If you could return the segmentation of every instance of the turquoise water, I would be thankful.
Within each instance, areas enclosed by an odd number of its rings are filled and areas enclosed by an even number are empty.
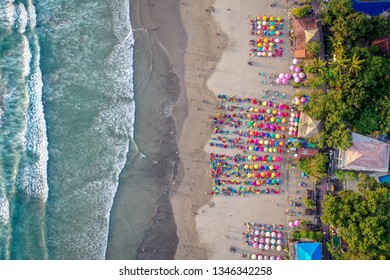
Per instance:
[[[118,0],[0,0],[0,259],[161,259],[173,257],[177,242],[176,229],[169,200],[169,185],[177,162],[175,125],[171,112],[180,91],[179,81],[170,68],[167,54],[162,52],[159,43],[150,41],[148,32],[141,32],[135,41],[130,18],[130,2]]]
[[[0,136],[0,259],[104,259],[107,243],[109,216],[118,183],[119,175],[126,161],[126,157],[133,134],[134,113],[132,56],[133,40],[129,16],[129,3],[121,1],[59,0],[25,1],[0,0]]]

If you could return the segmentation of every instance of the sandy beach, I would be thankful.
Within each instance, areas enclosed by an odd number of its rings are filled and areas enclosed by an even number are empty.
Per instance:
[[[286,101],[290,101],[295,91],[291,86],[270,86],[271,75],[287,71],[292,59],[287,32],[289,24],[286,1],[278,1],[276,7],[270,7],[271,0],[263,1],[206,0],[198,1],[183,0],[179,1],[172,0],[163,5],[157,1],[148,1],[159,39],[169,53],[174,70],[180,78],[182,87],[180,97],[173,111],[177,126],[179,155],[180,161],[173,185],[175,190],[171,199],[179,241],[175,259],[240,259],[240,252],[248,252],[248,247],[244,246],[242,236],[246,222],[288,225],[285,213],[288,189],[286,184],[281,184],[281,193],[277,195],[267,195],[240,197],[211,196],[212,184],[209,174],[209,153],[218,151],[207,144],[212,134],[209,116],[214,113],[214,107],[218,102],[216,96],[221,93],[236,96],[261,98],[265,89],[277,90],[286,95]],[[248,56],[249,48],[248,41],[255,38],[248,33],[248,21],[258,15],[280,16],[285,19],[285,34],[279,38],[284,40],[284,57],[258,58]],[[170,13],[179,11],[185,34],[183,34],[179,23],[168,23],[167,18]],[[238,249],[234,254],[228,250],[232,246]],[[210,201],[215,207],[209,207]],[[252,65],[247,64],[252,60]]]

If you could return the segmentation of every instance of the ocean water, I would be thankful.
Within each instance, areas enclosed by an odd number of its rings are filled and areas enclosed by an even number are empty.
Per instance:
[[[160,149],[155,146],[153,156],[148,155],[150,149],[142,136],[156,137],[143,134],[142,113],[137,112],[138,105],[134,92],[134,73],[133,69],[134,36],[130,20],[130,2],[121,0],[0,0],[0,259],[105,259],[110,247],[108,243],[112,228],[118,228],[123,220],[131,220],[125,227],[133,229],[134,236],[111,237],[111,243],[119,244],[115,252],[125,251],[131,253],[119,254],[124,258],[139,258],[139,250],[150,227],[150,209],[164,205],[170,211],[164,191],[156,191],[152,201],[146,192],[161,188],[159,178],[172,174],[176,158],[171,159],[162,167],[159,175],[150,176],[151,181],[145,181],[144,172],[153,165],[162,166],[159,161]],[[110,221],[113,206],[119,201],[118,193],[124,191],[132,198],[132,192],[139,194],[138,198],[116,206],[115,221]],[[169,109],[168,114],[163,116],[157,114],[148,128],[171,119]],[[175,98],[167,97],[152,105],[158,108],[169,107]],[[145,208],[145,217],[132,219],[140,205]],[[139,109],[152,100],[144,96],[140,100]],[[175,149],[175,142],[170,141],[171,146],[166,149]],[[167,230],[172,234],[173,225]],[[160,101],[169,104],[162,107]],[[128,199],[125,192],[122,199]],[[131,244],[125,248],[122,243]],[[139,114],[141,123],[136,121]]]

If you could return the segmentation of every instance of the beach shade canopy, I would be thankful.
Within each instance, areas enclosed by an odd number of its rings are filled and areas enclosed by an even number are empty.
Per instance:
[[[276,239],[271,239],[271,244],[276,244]]]
[[[304,72],[300,72],[298,75],[301,79],[305,78],[305,73]]]
[[[301,222],[299,221],[301,220],[295,220],[294,223],[295,226],[299,226]]]
[[[282,80],[282,84],[285,84],[283,85],[287,84],[288,80],[284,78]]]
[[[270,237],[271,234],[268,230],[266,233],[266,237]],[[267,243],[267,238],[266,241]],[[269,238],[268,239],[269,241]]]
[[[296,255],[297,260],[321,260],[321,243],[317,242],[311,242],[309,243],[298,243],[295,245],[297,254]]]
[[[268,255],[264,255],[264,260],[269,260],[269,256]]]
[[[277,256],[276,259],[277,260],[282,260],[282,257],[281,256]]]
[[[270,248],[270,246],[269,245],[265,245],[264,248],[265,250],[269,250]]]
[[[295,66],[296,65],[299,63],[299,60],[295,58],[294,58],[292,62]]]
[[[276,81],[277,84],[281,84],[281,79],[279,78],[277,78]]]
[[[281,239],[283,236],[282,232],[278,232],[277,234],[277,238]]]
[[[279,15],[277,18],[278,21],[281,21],[282,19]]]
[[[254,242],[253,245],[254,248],[258,248],[259,246],[260,245],[256,242]]]
[[[295,77],[297,78],[294,78],[294,82],[299,83],[301,82],[301,79],[299,77]]]
[[[299,74],[297,73],[293,73],[293,78],[299,77]]]
[[[272,52],[268,52],[268,56],[271,57],[272,57]]]
[[[286,73],[284,76],[284,78],[289,79],[291,78],[291,74],[290,73]]]
[[[257,259],[257,255],[256,254],[252,254],[251,258],[254,260]]]
[[[259,254],[258,256],[258,260],[263,260],[263,256]]]
[[[295,71],[295,66],[293,65],[291,65],[289,69],[291,70],[289,71]]]
[[[276,260],[275,256],[271,256],[270,259],[271,260]]]
[[[264,249],[265,246],[262,242],[260,245],[259,243],[259,248],[262,249]]]
[[[280,73],[279,76],[280,79],[283,79],[284,77],[284,73]]]
[[[288,224],[290,228],[294,228],[295,226],[294,222],[292,221],[291,220]]]
[[[265,240],[262,236],[259,240],[259,243],[262,244],[266,241]]]
[[[280,245],[279,244],[276,248],[277,251],[281,251],[282,250],[282,246]]]
[[[277,242],[278,245],[281,245],[283,243],[282,239],[278,239]]]
[[[276,246],[275,245],[271,245],[270,249],[273,250],[277,249],[276,248]]]
[[[301,71],[300,67],[295,67],[295,70],[293,70],[297,73],[299,73]]]

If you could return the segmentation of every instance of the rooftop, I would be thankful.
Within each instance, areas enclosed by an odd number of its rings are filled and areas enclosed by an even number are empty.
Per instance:
[[[339,156],[339,160],[338,164],[340,169],[348,170],[365,171],[388,172],[389,168],[390,149],[390,145],[388,144],[369,137],[355,133],[352,133],[352,147],[345,151],[340,150]]]

